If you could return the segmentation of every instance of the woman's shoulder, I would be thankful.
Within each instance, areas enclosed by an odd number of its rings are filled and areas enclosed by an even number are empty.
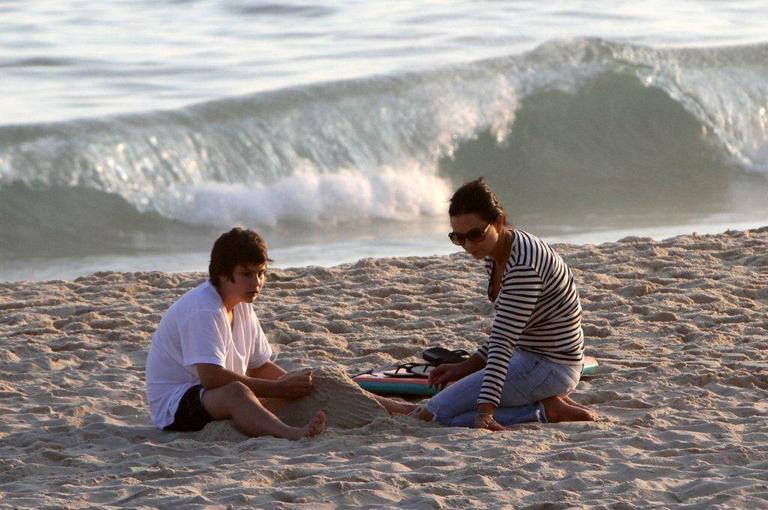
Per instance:
[[[551,249],[551,246],[547,242],[535,235],[523,230],[517,229],[510,230],[514,234],[513,247],[517,248],[518,254],[528,251],[543,249]],[[515,253],[515,249],[511,250]]]
[[[516,255],[514,263],[518,265],[527,265],[537,270],[542,268],[541,262],[544,261],[544,267],[549,267],[565,265],[564,260],[551,245],[542,239],[525,231],[519,230],[515,230],[516,238],[512,252]]]
[[[508,263],[508,268],[519,266],[533,267],[535,261],[542,257],[547,258],[554,253],[551,247],[544,241],[538,237],[526,231],[519,229],[510,229],[514,237]]]

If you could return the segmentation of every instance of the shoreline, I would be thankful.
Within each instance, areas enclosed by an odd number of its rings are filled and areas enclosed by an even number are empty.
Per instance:
[[[86,255],[48,258],[28,257],[23,260],[0,260],[0,283],[27,281],[41,282],[57,280],[71,281],[98,272],[147,272],[186,273],[206,269],[209,253],[207,244],[220,233],[212,230],[207,236],[197,235],[195,243],[181,241],[185,251],[174,253],[170,244],[163,249],[125,254]],[[277,261],[272,267],[289,270],[298,268],[319,267],[329,268],[354,263],[365,258],[384,259],[402,257],[448,256],[462,249],[449,243],[445,234],[449,229],[449,224],[439,228],[433,226],[424,230],[408,230],[396,237],[390,224],[382,237],[374,240],[353,238],[348,240],[332,239],[323,245],[314,240],[304,244],[285,245],[285,239],[278,238],[273,247],[269,231],[265,234],[270,245],[270,256]],[[734,230],[760,229],[768,224],[767,217],[764,221],[708,222],[654,227],[612,227],[588,229],[584,232],[566,229],[561,232],[554,232],[546,229],[519,227],[538,236],[551,244],[596,245],[619,241],[626,237],[648,237],[660,242],[684,235],[718,235]],[[194,247],[204,243],[207,249],[201,250]]]
[[[204,280],[205,273],[103,272],[69,281],[0,282],[0,410],[0,506],[187,506],[314,507],[320,506],[443,507],[555,505],[582,506],[588,501],[603,508],[625,505],[672,507],[762,507],[768,494],[765,446],[768,386],[768,227],[709,235],[684,235],[659,241],[634,236],[598,245],[555,244],[577,279],[584,310],[585,352],[601,361],[598,375],[582,381],[572,395],[576,401],[594,406],[604,419],[595,423],[525,424],[505,433],[439,427],[404,418],[378,418],[350,429],[331,427],[315,440],[294,443],[272,438],[243,439],[224,424],[211,425],[199,433],[165,433],[152,428],[144,398],[143,373],[150,338],[163,312],[183,293]],[[459,253],[445,256],[366,259],[338,266],[275,269],[254,307],[283,367],[313,366],[353,372],[416,359],[428,345],[473,349],[483,341],[493,312],[484,295],[483,265]],[[331,403],[329,413],[344,413],[344,403]]]

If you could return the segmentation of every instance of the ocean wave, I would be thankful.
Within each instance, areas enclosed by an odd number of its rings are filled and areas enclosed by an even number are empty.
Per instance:
[[[505,196],[536,208],[556,197],[565,207],[597,198],[613,206],[636,202],[641,209],[647,196],[675,201],[667,190],[690,190],[691,204],[730,194],[730,177],[746,170],[762,176],[768,173],[768,45],[710,49],[654,49],[595,39],[550,42],[528,53],[415,73],[320,84],[211,102],[174,110],[45,124],[0,127],[0,188],[21,184],[36,189],[89,189],[119,197],[140,212],[200,225],[243,223],[272,226],[282,222],[341,223],[362,218],[406,220],[442,212],[451,186],[478,175],[490,175]]]
[[[327,227],[358,221],[406,221],[422,215],[434,216],[444,212],[450,193],[446,180],[417,170],[409,171],[385,169],[374,175],[367,175],[351,170],[343,170],[332,173],[320,173],[308,165],[293,174],[267,185],[204,184],[195,189],[190,200],[179,203],[179,208],[172,214],[176,219],[201,225],[220,226],[243,224],[272,228],[284,223],[297,223]]]

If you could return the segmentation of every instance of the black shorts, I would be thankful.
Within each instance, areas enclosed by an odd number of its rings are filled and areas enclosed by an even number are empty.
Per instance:
[[[162,429],[168,431],[198,431],[204,428],[206,424],[214,420],[204,408],[201,399],[201,393],[202,385],[198,384],[188,389],[182,397],[179,402],[178,408],[174,416],[174,422]]]

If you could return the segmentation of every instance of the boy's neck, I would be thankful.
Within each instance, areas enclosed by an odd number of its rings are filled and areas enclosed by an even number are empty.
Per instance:
[[[219,287],[214,286],[214,288],[218,294],[228,314],[232,313],[235,306],[240,303],[240,302],[236,296],[227,295],[226,291]]]

